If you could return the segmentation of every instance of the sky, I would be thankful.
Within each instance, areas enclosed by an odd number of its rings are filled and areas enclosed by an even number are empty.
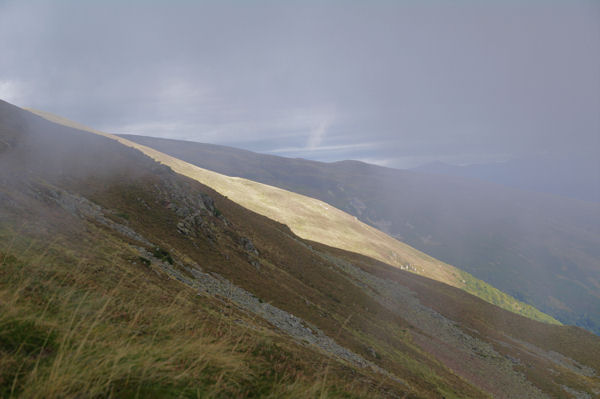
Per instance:
[[[600,2],[571,0],[441,1],[192,1],[0,1],[0,100],[55,113],[101,130],[229,145],[265,153],[327,161],[354,159],[399,168],[412,167],[434,161],[462,164],[494,162],[510,159],[541,156],[569,159],[598,157],[600,145]]]

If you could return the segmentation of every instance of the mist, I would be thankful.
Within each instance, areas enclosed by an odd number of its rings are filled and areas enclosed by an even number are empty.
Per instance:
[[[95,2],[68,0],[0,0],[0,396],[23,397],[196,397],[411,397],[592,398],[600,392],[600,95],[600,2],[593,0],[450,2],[436,0],[288,2],[231,0]]]

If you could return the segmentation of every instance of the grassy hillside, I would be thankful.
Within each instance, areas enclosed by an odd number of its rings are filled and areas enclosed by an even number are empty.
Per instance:
[[[7,252],[0,253],[0,299],[0,396],[5,397],[215,397],[232,396],[313,397],[318,395],[367,397],[369,376],[355,384],[344,376],[337,364],[327,370],[328,361],[320,353],[303,348],[235,309],[222,310],[222,304],[215,300],[201,299],[190,289],[184,289],[175,281],[153,273],[144,273],[137,267],[117,262],[112,263],[94,260],[92,265],[73,259],[55,259],[56,255],[39,256],[46,248],[29,245],[23,257],[17,258],[11,253],[21,253],[19,246],[9,247]],[[60,253],[64,248],[54,245],[51,251]],[[77,267],[93,265],[94,272]],[[86,257],[96,255],[93,250],[85,252]],[[2,239],[13,239],[13,235],[4,234]],[[323,377],[329,371],[328,379]]]
[[[392,265],[445,283],[465,290],[505,309],[542,321],[559,324],[557,320],[520,301],[500,291],[488,284],[457,268],[439,261],[360,221],[356,218],[319,200],[271,186],[241,178],[230,177],[204,169],[126,139],[91,129],[60,117],[38,111],[33,111],[38,115],[55,122],[96,133],[116,140],[123,144],[137,149],[161,163],[170,167],[176,172],[205,184],[239,204],[253,211],[285,224],[290,227],[293,232],[301,237],[335,247],[363,254]]]
[[[600,205],[517,190],[473,180],[391,169],[352,161],[345,161],[331,164],[259,154],[222,146],[136,136],[125,137],[201,167],[231,176],[237,176],[271,185],[319,199],[349,214],[438,259],[461,268],[476,277],[568,324],[575,324],[600,334]]]
[[[350,252],[306,241],[294,235],[286,226],[249,211],[202,184],[178,174],[137,151],[107,138],[51,123],[0,102],[0,138],[5,145],[0,152],[0,364],[0,391],[7,397],[315,397],[508,398],[578,397],[600,393],[598,381],[600,338],[581,329],[537,322],[493,306],[463,291]]]

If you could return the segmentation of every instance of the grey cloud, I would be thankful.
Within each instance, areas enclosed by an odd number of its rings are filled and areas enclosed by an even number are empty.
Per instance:
[[[272,2],[134,2],[124,6],[118,3],[0,1],[0,96],[19,105],[48,110],[93,126],[113,131],[222,143],[254,150],[292,155],[327,160],[350,158],[376,160],[391,166],[403,166],[436,159],[461,163],[544,152],[562,157],[595,156],[600,142],[600,3],[579,1],[482,3],[478,2],[342,2],[287,4]]]

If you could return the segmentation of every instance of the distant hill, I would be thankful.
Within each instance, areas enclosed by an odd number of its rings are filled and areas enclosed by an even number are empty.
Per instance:
[[[203,397],[362,398],[504,398],[587,397],[600,392],[600,338],[582,329],[538,322],[499,308],[451,286],[395,268],[362,255],[303,240],[284,225],[247,210],[207,186],[177,173],[137,150],[110,138],[50,122],[0,101],[0,269],[0,397],[135,397],[186,398]]]
[[[355,216],[365,222],[434,257],[454,265],[555,317],[564,323],[578,325],[600,334],[600,204],[580,201],[505,187],[500,185],[465,178],[386,168],[355,161],[325,163],[259,154],[222,146],[129,135],[125,137],[204,168],[231,176],[236,176],[271,185],[319,199]]]
[[[595,202],[600,202],[600,157],[563,160],[537,156],[527,159],[513,159],[508,161],[488,164],[476,164],[464,166],[451,165],[441,162],[431,163],[412,169],[416,171],[453,176],[473,178],[526,190],[552,194],[564,197]]]

